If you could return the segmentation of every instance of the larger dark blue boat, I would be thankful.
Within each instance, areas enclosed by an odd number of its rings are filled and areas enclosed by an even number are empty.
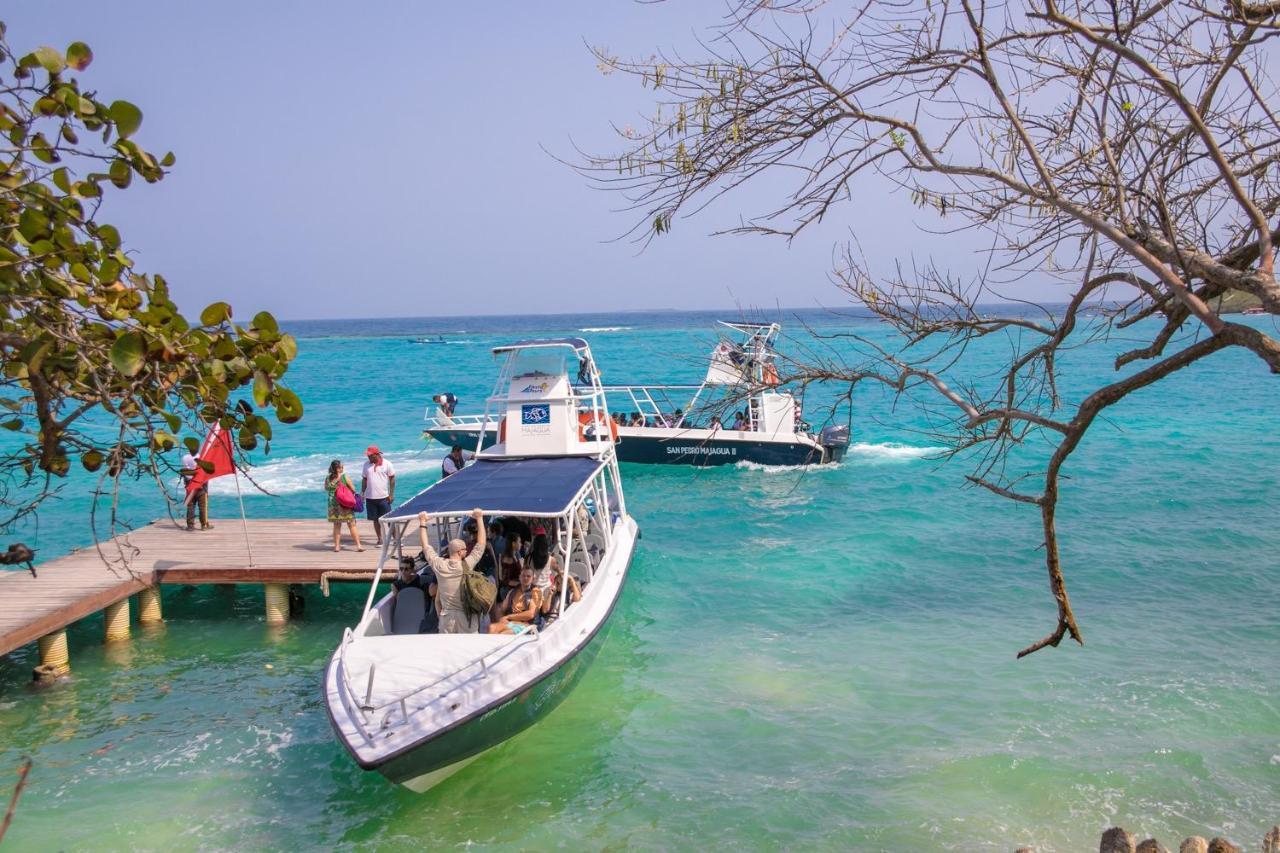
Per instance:
[[[815,435],[803,416],[802,401],[797,392],[779,387],[778,355],[773,345],[781,328],[775,323],[721,322],[737,335],[721,340],[712,351],[706,376],[700,385],[631,385],[603,386],[613,406],[622,407],[623,421],[611,423],[619,462],[708,466],[749,462],[768,465],[799,466],[840,462],[847,452],[850,438],[848,425],[830,425]],[[448,446],[459,445],[468,450],[490,447],[498,441],[499,426],[477,415],[457,415],[446,401],[452,395],[437,395],[427,412],[424,436]]]

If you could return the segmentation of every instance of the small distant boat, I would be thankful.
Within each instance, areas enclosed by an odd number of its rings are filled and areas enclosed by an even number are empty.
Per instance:
[[[419,344],[445,344],[449,342],[441,335],[438,335],[433,338],[428,337],[410,338],[408,342]]]
[[[769,465],[797,466],[840,462],[846,454],[850,439],[848,425],[829,425],[816,434],[804,420],[801,391],[781,388],[774,342],[781,329],[777,323],[720,322],[736,334],[722,339],[712,351],[707,372],[701,385],[612,385],[603,387],[612,401],[623,401],[627,423],[611,423],[610,428],[617,439],[617,458],[623,462],[709,466],[747,462]],[[471,448],[492,446],[498,439],[497,425],[477,415],[459,415],[435,401],[427,407],[425,436],[445,444]],[[732,414],[736,410],[742,413],[741,427],[735,428]],[[633,412],[644,425],[628,422]],[[579,372],[579,385],[592,378]]]
[[[1269,313],[1266,309],[1261,306],[1252,306],[1245,309],[1241,312],[1244,315],[1264,315]]]
[[[324,675],[324,699],[334,731],[358,765],[416,791],[423,792],[548,714],[569,692],[598,652],[625,582],[640,529],[626,508],[613,437],[608,429],[586,430],[583,425],[607,423],[607,403],[587,343],[577,338],[522,341],[493,349],[507,358],[485,412],[499,424],[500,441],[465,467],[424,490],[382,518],[387,535],[363,612],[355,627],[346,629]],[[473,507],[490,517],[514,518],[545,528],[565,580],[548,591],[560,600],[560,616],[551,623],[516,634],[468,633],[422,633],[424,596],[412,589],[374,601],[387,562],[398,566],[398,557],[418,548],[419,513],[427,513],[426,534],[431,542],[458,537]],[[568,576],[574,576],[582,594],[576,602],[569,598]],[[574,385],[569,378],[585,369],[594,380]]]

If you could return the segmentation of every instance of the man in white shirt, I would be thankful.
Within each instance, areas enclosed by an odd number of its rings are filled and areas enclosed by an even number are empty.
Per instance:
[[[389,512],[394,500],[395,470],[391,463],[384,458],[376,445],[371,445],[366,450],[367,462],[362,466],[361,479],[361,490],[365,500],[367,518],[373,522],[377,546],[382,544],[382,531],[380,519]]]
[[[465,460],[463,451],[461,446],[454,444],[449,454],[442,460],[442,479],[452,475],[462,469],[465,465]]]

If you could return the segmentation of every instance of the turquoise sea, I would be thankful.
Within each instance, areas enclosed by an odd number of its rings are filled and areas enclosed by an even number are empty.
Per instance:
[[[1224,834],[1251,849],[1280,814],[1280,531],[1274,521],[1280,456],[1280,381],[1247,354],[1224,353],[1132,398],[1100,421],[1068,466],[1059,521],[1070,592],[1087,641],[1015,660],[1015,651],[1054,627],[1034,510],[963,486],[964,462],[940,462],[928,413],[868,387],[854,395],[854,446],[843,465],[806,472],[745,466],[711,469],[623,466],[629,507],[645,533],[610,637],[580,686],[553,715],[423,796],[361,772],[332,737],[320,697],[321,668],[364,598],[353,586],[327,599],[309,588],[305,617],[275,631],[264,626],[259,588],[166,588],[164,629],[106,649],[98,616],[71,629],[73,677],[42,692],[29,686],[34,646],[0,659],[0,799],[24,755],[36,762],[6,843],[12,850],[435,848],[960,850],[1088,851],[1113,823],[1174,846],[1187,834]],[[354,463],[372,441],[399,467],[401,496],[433,482],[444,449],[420,442],[421,414],[431,393],[452,389],[472,412],[495,376],[490,345],[527,335],[584,334],[609,382],[699,380],[717,314],[658,313],[291,323],[301,354],[288,378],[308,407],[300,425],[282,428],[254,475],[275,496],[245,496],[250,516],[315,517],[317,539],[327,535],[320,481],[332,456]],[[34,529],[15,532],[48,559],[88,541],[87,478],[74,476]],[[1067,402],[1109,375],[1113,350],[1071,352]],[[164,514],[152,485],[129,485],[124,510],[138,524]],[[954,375],[989,378],[1006,338],[967,353]],[[883,325],[802,311],[820,329],[888,337]],[[234,515],[234,490],[216,484],[214,515]],[[424,347],[409,339],[440,332],[453,343]],[[839,389],[811,389],[811,413]],[[780,315],[793,337],[804,338],[791,311]]]

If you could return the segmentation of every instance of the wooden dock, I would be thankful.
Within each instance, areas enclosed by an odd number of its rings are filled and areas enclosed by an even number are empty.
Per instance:
[[[86,548],[36,566],[38,578],[25,571],[0,571],[0,655],[6,654],[153,586],[167,584],[317,584],[324,572],[367,572],[376,567],[378,551],[373,545],[373,525],[365,520],[358,521],[364,552],[355,552],[344,526],[342,553],[332,551],[331,526],[323,519],[252,520],[248,522],[248,549],[241,519],[213,519],[214,529],[190,532],[168,520],[157,521],[119,538],[125,552],[131,554],[127,566],[106,563],[95,547]],[[110,541],[103,548],[110,558],[121,553]],[[250,566],[249,547],[254,558]]]

